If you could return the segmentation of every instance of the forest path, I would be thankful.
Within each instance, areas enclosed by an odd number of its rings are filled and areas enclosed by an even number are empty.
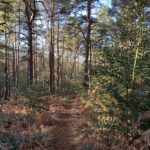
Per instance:
[[[51,133],[53,138],[51,140],[49,144],[50,144],[50,149],[53,150],[75,150],[79,149],[78,146],[78,141],[80,138],[79,127],[80,129],[82,122],[83,124],[82,115],[81,101],[80,103],[79,101],[75,99],[73,100],[68,100],[64,102],[62,102],[60,109],[60,111],[56,113],[54,113],[52,117],[57,121],[57,123],[54,127]]]
[[[88,123],[92,113],[85,104],[80,98],[68,99],[56,96],[53,96],[46,100],[46,104],[44,104],[46,110],[38,112],[33,115],[30,114],[30,108],[20,105],[20,102],[10,101],[0,106],[1,113],[0,114],[2,116],[0,122],[0,134],[7,134],[8,136],[1,139],[1,146],[3,143],[8,145],[11,147],[18,147],[18,150],[88,150],[87,145],[91,143],[88,133],[90,134],[89,129]],[[11,142],[12,138],[15,141]],[[14,144],[19,141],[17,145]],[[28,140],[26,140],[28,136]],[[16,150],[16,148],[13,149]]]

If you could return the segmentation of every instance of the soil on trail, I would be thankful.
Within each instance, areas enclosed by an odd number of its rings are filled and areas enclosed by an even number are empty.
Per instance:
[[[60,111],[58,113],[54,113],[52,117],[57,121],[57,122],[53,129],[51,133],[53,138],[49,144],[52,146],[48,147],[52,150],[75,150],[79,149],[79,145],[78,141],[79,137],[79,128],[82,122],[82,113],[81,104],[76,100],[71,100],[62,103]]]

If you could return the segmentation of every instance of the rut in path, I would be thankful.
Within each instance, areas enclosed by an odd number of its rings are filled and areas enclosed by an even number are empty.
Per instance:
[[[49,144],[50,144],[50,149],[53,150],[77,150],[77,130],[79,121],[80,123],[81,117],[81,108],[80,110],[78,103],[74,100],[70,100],[72,101],[66,101],[66,102],[62,104],[60,112],[53,115],[53,119],[54,117],[56,121],[57,119],[57,123],[53,129],[51,133],[53,138],[51,140]]]

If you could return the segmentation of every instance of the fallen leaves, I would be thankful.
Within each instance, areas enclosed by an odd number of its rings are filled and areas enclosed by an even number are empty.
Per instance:
[[[44,112],[36,114],[35,117],[34,117],[37,123],[37,125],[38,129],[41,125],[47,126],[51,126],[55,124],[56,122],[57,121],[53,119],[51,113],[49,112],[44,111]]]

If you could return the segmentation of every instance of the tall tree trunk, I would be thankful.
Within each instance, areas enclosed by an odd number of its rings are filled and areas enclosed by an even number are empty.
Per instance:
[[[88,22],[87,33],[86,42],[86,46],[85,61],[84,76],[84,84],[85,90],[88,90],[89,88],[89,83],[90,79],[89,74],[89,59],[91,44],[91,10],[92,0],[88,0],[87,3],[87,18]]]
[[[28,48],[29,56],[29,80],[30,86],[33,82],[33,45],[32,41],[33,43],[32,30],[32,23],[28,22],[28,44],[29,48],[28,46],[29,50]]]
[[[61,60],[61,92],[63,88],[63,81],[64,67],[64,60],[65,46],[65,35],[63,35],[62,47]]]
[[[7,68],[8,72],[7,70],[8,74],[8,94],[9,98],[11,95],[10,91],[11,93],[11,89],[10,76],[10,72],[11,74],[10,70],[11,72],[10,67],[10,51],[11,50],[7,49],[7,54],[8,52],[7,57],[7,61],[8,67]],[[10,31],[8,34],[8,46],[10,46],[11,39],[10,38]]]
[[[50,84],[49,82],[50,86],[50,91],[53,92],[54,92],[55,84],[54,86],[55,79],[55,75],[54,64],[55,66],[54,59],[54,0],[52,0],[51,3],[51,20],[50,35],[51,38],[50,39],[50,43],[49,58],[49,62],[50,76]]]
[[[19,27],[18,40],[18,49],[17,47],[18,51],[17,49],[16,63],[16,85],[18,88],[19,80],[19,66],[20,56],[19,52],[20,54],[20,39],[21,25],[21,18],[20,20],[21,15],[20,17],[21,13],[20,15],[21,9],[20,10],[21,5],[19,1],[19,18],[18,19],[19,23]]]
[[[76,39],[74,39],[73,44],[73,56],[74,56],[72,68],[70,76],[70,79],[72,79],[74,72],[76,75],[76,64],[77,54],[78,48]]]
[[[16,35],[16,31],[15,33],[15,39],[14,43],[13,56],[13,84],[15,88],[16,86],[16,42],[17,40]],[[16,30],[16,28],[14,29]]]
[[[33,82],[34,77],[33,74],[34,76],[33,71],[34,71],[33,68],[34,70],[33,66],[34,68],[33,61],[33,35],[32,37],[33,31],[32,32],[33,28],[33,24],[36,14],[37,10],[36,12],[36,0],[32,0],[28,1],[29,0],[23,0],[23,1],[25,4],[25,11],[27,20],[28,32],[28,51],[29,61],[28,66],[29,76],[29,80],[30,86]]]
[[[36,34],[35,38],[34,47],[34,79],[36,83],[37,81],[37,71],[38,69],[37,66],[38,68],[37,63],[37,55],[38,57],[37,50],[37,43],[36,45],[38,37],[37,34],[35,26],[35,22],[34,24],[35,31],[36,33],[34,34]]]
[[[17,91],[17,70],[18,72],[17,68],[18,66],[17,65],[18,63],[17,60],[18,62],[17,57],[18,57],[17,54],[18,53],[17,46],[17,39],[16,26],[15,29],[15,39],[14,43],[13,56],[13,94],[15,99],[17,99],[17,95],[18,97],[17,93],[16,89]]]
[[[45,84],[45,74],[46,70],[45,65],[45,53],[43,43],[44,45],[43,40],[43,35],[42,37],[42,62],[41,60],[42,64],[41,63],[43,70],[44,75],[43,73],[42,76],[43,74],[42,78],[43,82],[43,87]]]
[[[7,33],[7,27],[5,27],[5,84],[4,95],[4,99],[7,100],[8,98],[8,51],[7,46],[8,42]]]
[[[36,50],[35,55],[35,80],[37,83],[38,79],[38,73],[37,75],[38,69],[38,54]]]
[[[58,17],[57,24],[58,22],[57,27],[57,89],[59,89],[60,75],[60,56],[59,43],[59,33],[60,29],[59,31],[60,26],[59,21],[59,15],[58,13]]]

